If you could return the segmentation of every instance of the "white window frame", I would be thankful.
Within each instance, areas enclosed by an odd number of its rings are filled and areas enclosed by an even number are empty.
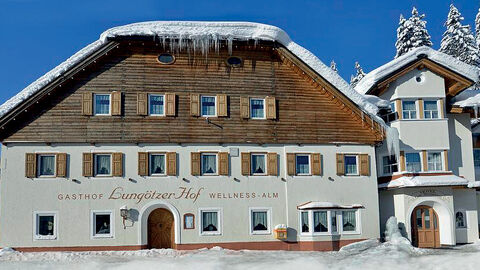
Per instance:
[[[151,116],[165,116],[165,95],[163,94],[148,94],[148,115]],[[151,102],[150,97],[152,97],[153,96],[159,96],[163,97],[163,114],[155,114],[151,113],[151,109],[150,105]]]
[[[53,153],[46,153],[44,154],[37,154],[36,153],[37,157],[36,163],[37,171],[36,173],[38,178],[53,178],[57,176],[56,173],[56,167],[57,159],[57,155]],[[40,162],[42,155],[43,157],[48,156],[53,156],[54,158],[54,164],[53,171],[53,175],[42,175],[40,174],[41,162]]]
[[[250,112],[254,112],[253,111],[252,101],[255,100],[261,100],[263,103],[263,117],[254,117],[253,118],[252,113],[250,113],[250,118],[253,119],[266,119],[266,105],[265,98],[250,98],[249,101],[249,106]]]
[[[201,95],[200,98],[200,109],[201,117],[217,117],[218,113],[217,104],[217,97],[215,96],[205,95]],[[215,111],[214,115],[204,115],[203,112],[203,97],[214,98],[215,101],[214,102]]]
[[[357,154],[344,154],[344,162],[345,174],[343,175],[348,176],[358,176],[360,175],[359,164],[359,158]],[[356,173],[352,174],[353,173],[348,173],[347,175],[346,168],[346,157],[355,157],[356,161]]]
[[[112,176],[112,171],[113,167],[112,165],[113,159],[112,161],[113,155],[110,153],[94,153],[94,176],[97,177],[107,177]],[[109,155],[110,157],[110,167],[109,174],[98,174],[97,161],[97,157],[100,155]]]
[[[200,162],[201,176],[217,176],[219,175],[218,168],[219,170],[219,166],[218,153],[210,152],[201,152],[200,155]],[[203,166],[204,168],[203,161],[203,156],[206,155],[214,155],[215,157],[215,163],[216,161],[215,168],[216,166],[215,171],[216,169],[215,173],[203,173]]]
[[[264,156],[264,160],[265,164],[264,166],[265,168],[265,172],[263,173],[254,173],[253,166],[253,162],[251,162],[250,167],[252,177],[253,176],[264,176],[268,175],[268,170],[267,165],[268,167],[267,154],[265,153],[260,153],[252,152],[254,153],[250,153],[250,157],[251,161],[253,161],[253,158],[251,158],[255,155],[260,156],[260,155]]]
[[[423,155],[419,152],[411,151],[413,152],[405,152],[405,171],[411,173],[417,173],[422,171],[422,169],[426,169],[428,168],[423,168]],[[409,171],[408,168],[407,154],[418,154],[420,158],[420,171],[415,172],[413,171]]]
[[[109,93],[94,93],[93,98],[93,115],[96,116],[111,116],[112,106],[111,94]],[[104,114],[96,113],[96,96],[100,96],[98,95],[105,96],[109,96],[109,112],[106,114]]]
[[[300,235],[312,235],[312,225],[311,227],[312,223],[313,225],[312,218],[311,210],[301,210],[299,211],[298,212],[299,232]],[[307,232],[303,232],[302,227],[302,213],[307,213],[308,215],[308,225],[309,231]]]
[[[427,171],[435,172],[444,171],[444,161],[443,152],[441,151],[427,151],[427,168],[424,169]],[[430,154],[434,154],[435,153],[440,154],[440,163],[441,167],[438,171],[438,169],[434,170],[430,170],[429,165],[428,158]]]
[[[166,157],[166,153],[148,153],[148,164],[149,176],[164,176],[168,175],[166,174],[167,168],[166,169],[167,164]],[[154,173],[152,172],[151,161],[152,156],[156,156],[159,155],[163,155],[164,157],[164,173]]]
[[[298,211],[298,221],[299,229],[298,231],[300,236],[310,236],[333,235],[354,235],[361,234],[362,230],[361,225],[361,209],[355,208],[350,209],[318,209],[302,210]],[[314,221],[313,212],[318,211],[327,211],[328,232],[314,232]],[[343,231],[343,211],[355,211],[355,215],[356,223],[355,231]],[[308,213],[309,231],[307,232],[302,232],[302,212]],[[332,216],[333,211],[336,213],[336,225],[337,230],[333,233]]]
[[[250,235],[269,235],[271,234],[272,214],[271,216],[272,211],[272,207],[249,207],[249,229]],[[253,216],[253,212],[267,212],[267,230],[265,231],[255,231],[253,227],[253,219],[252,221]]]
[[[457,209],[455,212],[455,228],[458,229],[466,229],[468,228],[467,215],[465,210],[463,209]],[[461,227],[457,226],[456,217],[457,213],[459,213],[459,212],[463,214],[464,220],[464,226]]]
[[[340,227],[340,234],[345,235],[350,235],[361,234],[361,218],[360,209],[340,209],[336,211],[339,212],[340,212],[341,217],[340,218],[341,223],[339,225],[338,222],[338,214],[337,217],[337,228]],[[343,228],[343,212],[345,211],[355,211],[355,215],[356,221],[355,231],[344,231]]]
[[[114,222],[114,211],[110,210],[91,210],[91,217],[90,221],[91,237],[92,239],[105,238],[114,238],[114,227],[115,229]],[[96,215],[110,215],[110,233],[108,234],[96,234]]]
[[[58,238],[58,211],[34,211],[33,214],[33,229],[34,227],[33,234],[34,240],[57,240]],[[41,216],[53,216],[54,218],[54,226],[53,230],[54,234],[53,235],[49,235],[43,236],[45,235],[39,235],[39,217]]]
[[[402,112],[402,120],[413,120],[418,119],[418,105],[416,101],[410,100],[401,100]],[[404,105],[403,107],[404,102],[413,102],[415,106],[415,110],[404,110]],[[408,112],[409,118],[405,118],[403,114],[406,112]],[[415,112],[415,118],[412,118],[412,112]]]
[[[223,229],[222,231],[223,221],[223,208],[211,207],[207,207],[205,208],[200,208],[198,209],[199,217],[199,235],[201,236],[218,235],[222,235]],[[217,231],[213,232],[207,231],[203,232],[203,212],[217,212],[217,220],[218,222],[217,227]]]
[[[312,174],[311,154],[307,153],[296,153],[295,156],[295,175],[298,176],[311,176]],[[298,173],[297,170],[297,156],[307,156],[308,158],[308,164],[309,172],[307,173]]]
[[[429,120],[436,119],[440,119],[440,114],[439,105],[437,100],[424,100],[423,105],[423,118]],[[435,118],[432,117],[428,118],[426,116],[427,112],[430,112],[430,116],[432,116],[432,112],[435,112],[431,110],[426,110],[425,106],[426,102],[435,102],[436,106],[437,117]]]

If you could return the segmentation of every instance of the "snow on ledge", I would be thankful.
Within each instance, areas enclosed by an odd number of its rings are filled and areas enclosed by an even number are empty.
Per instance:
[[[363,96],[358,93],[344,80],[335,72],[328,67],[313,54],[309,51],[292,41],[286,32],[277,27],[265,24],[245,22],[204,22],[182,21],[151,21],[131,24],[112,28],[106,31],[100,35],[100,39],[90,44],[44,75],[28,86],[16,95],[0,106],[0,117],[2,117],[22,102],[30,97],[49,83],[56,79],[68,70],[104,45],[109,39],[117,37],[140,36],[148,36],[157,37],[161,39],[172,38],[176,38],[180,40],[185,40],[190,39],[196,42],[211,44],[222,40],[226,40],[231,44],[232,40],[259,40],[276,41],[284,46],[360,107],[365,112],[372,116],[377,122],[382,123],[381,119],[375,117],[378,111],[378,107],[366,100]]]
[[[300,210],[317,209],[348,209],[363,208],[363,205],[359,204],[346,205],[336,204],[338,203],[326,202],[312,201],[298,206],[297,208]]]
[[[446,67],[463,76],[475,82],[479,79],[479,73],[476,68],[461,61],[449,55],[442,53],[431,48],[430,47],[422,46],[411,51],[381,66],[367,74],[356,86],[355,90],[362,94],[366,93],[376,84],[392,73],[420,57],[424,55],[429,59],[441,65]]]
[[[480,107],[480,89],[475,89],[469,88],[459,94],[452,99],[451,102],[452,105],[462,107],[462,108],[467,107],[474,107],[472,108]]]
[[[379,184],[377,188],[389,188],[412,187],[416,187],[439,186],[468,186],[470,183],[470,181],[455,175],[440,175],[436,176],[415,176],[411,177],[407,176],[403,176],[387,183]]]

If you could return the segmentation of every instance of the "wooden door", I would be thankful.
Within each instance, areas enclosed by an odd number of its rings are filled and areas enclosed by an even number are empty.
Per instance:
[[[175,248],[174,235],[174,219],[173,214],[169,211],[162,208],[158,208],[151,212],[148,218],[148,248]]]
[[[422,248],[436,248],[440,247],[439,234],[439,228],[438,217],[435,211],[431,207],[427,206],[419,206],[414,209],[412,216],[412,241],[415,246]]]

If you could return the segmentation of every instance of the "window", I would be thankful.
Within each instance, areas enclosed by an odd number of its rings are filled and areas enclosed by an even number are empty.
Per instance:
[[[357,156],[355,155],[346,155],[344,156],[345,170],[345,175],[358,175]]]
[[[112,211],[92,211],[92,237],[96,238],[113,237],[113,215]]]
[[[149,165],[150,171],[150,175],[154,176],[159,175],[165,175],[166,173],[165,167],[166,163],[165,154],[150,154],[150,167]]]
[[[333,234],[356,234],[360,232],[359,223],[359,210],[335,210],[324,209],[320,210],[305,210],[300,212],[300,230],[302,235],[310,235]],[[310,226],[311,223],[314,226]]]
[[[250,230],[251,234],[270,234],[270,216],[271,210],[267,208],[251,208],[250,211]]]
[[[314,232],[328,232],[328,224],[327,211],[313,211],[313,224]]]
[[[228,65],[233,67],[237,67],[241,66],[242,62],[241,58],[234,56],[230,56],[232,57],[227,58],[227,63]]]
[[[201,235],[217,235],[221,234],[221,210],[219,209],[200,209],[200,216],[201,220],[200,222],[201,226],[201,230],[200,231]]]
[[[39,177],[42,177],[55,176],[55,164],[56,162],[55,155],[50,155],[44,154],[46,155],[38,155],[38,171],[37,173]]]
[[[95,175],[98,176],[111,176],[111,154],[95,154]]]
[[[250,99],[250,104],[251,118],[254,119],[265,119],[265,100],[263,99]]]
[[[201,167],[202,175],[216,175],[217,173],[217,154],[211,153],[202,153],[201,156]]]
[[[402,101],[402,107],[403,115],[403,119],[416,119],[416,105],[414,101]]]
[[[189,213],[184,215],[184,229],[194,229],[195,227],[195,218],[193,214],[192,214]]]
[[[428,152],[428,158],[427,156],[428,166],[428,171],[442,171],[442,156],[441,152]]]
[[[390,104],[389,104],[391,112],[395,112],[396,111],[395,108],[395,102],[390,102]]]
[[[56,212],[34,212],[35,228],[35,233],[34,238],[37,240],[53,240],[57,238],[57,223]]]
[[[337,211],[331,211],[331,226],[332,234],[334,234],[338,233],[337,216]],[[339,214],[338,216],[340,216]]]
[[[459,228],[466,228],[466,226],[465,213],[462,211],[458,211],[456,214],[456,227]]]
[[[398,171],[398,163],[397,163],[395,155],[390,155],[392,156],[384,156],[383,159],[383,173],[386,174],[391,174]]]
[[[356,212],[358,211],[353,210],[350,210],[346,211],[342,211],[342,231],[345,232],[355,232],[357,228],[356,221]]]
[[[308,154],[297,154],[296,157],[296,175],[310,175],[310,155]]]
[[[437,119],[438,117],[438,110],[437,101],[424,101],[424,118],[427,119]]]
[[[151,94],[150,93],[148,103],[149,101],[149,114],[153,116],[161,116],[165,115],[164,112],[164,95],[161,95]]]
[[[473,150],[474,158],[474,165],[476,168],[480,168],[480,149],[475,149]]]
[[[251,163],[252,169],[251,167],[252,173],[252,175],[266,175],[267,171],[266,170],[266,155],[264,154],[251,154]]]
[[[406,170],[409,172],[420,172],[421,170],[421,166],[420,157],[419,153],[407,153],[405,154],[406,164]]]
[[[305,211],[306,212],[301,212],[301,232],[304,233],[308,233],[310,231],[309,228],[309,213]]]
[[[201,110],[202,116],[207,117],[212,116],[216,116],[216,97],[214,96],[201,96]]]
[[[169,64],[173,64],[175,62],[175,58],[172,54],[168,53],[163,53],[158,56],[158,61],[162,64],[168,65]]]
[[[110,115],[110,106],[111,108],[110,101],[110,94],[95,94],[94,97],[94,111],[95,115]]]

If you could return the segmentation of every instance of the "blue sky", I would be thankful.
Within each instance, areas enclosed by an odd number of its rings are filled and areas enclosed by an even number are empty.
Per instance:
[[[151,0],[84,0],[80,1],[66,0],[0,0],[0,58],[3,62],[0,66],[0,104],[83,47],[96,40],[103,31],[111,27],[135,22],[151,20],[175,20],[250,21],[271,24],[282,28],[298,43],[311,51],[328,65],[333,58],[337,63],[340,74],[347,80],[354,71],[354,62],[358,60],[366,72],[392,59],[395,53],[396,30],[400,13],[409,16],[412,6],[416,6],[420,12],[427,15],[427,26],[435,48],[439,47],[441,36],[445,29],[443,25],[448,12],[450,3],[454,3],[465,18],[464,22],[472,25],[480,4],[479,0],[431,0],[403,1],[385,0],[381,1],[363,0],[274,1],[266,0],[221,1]]]

